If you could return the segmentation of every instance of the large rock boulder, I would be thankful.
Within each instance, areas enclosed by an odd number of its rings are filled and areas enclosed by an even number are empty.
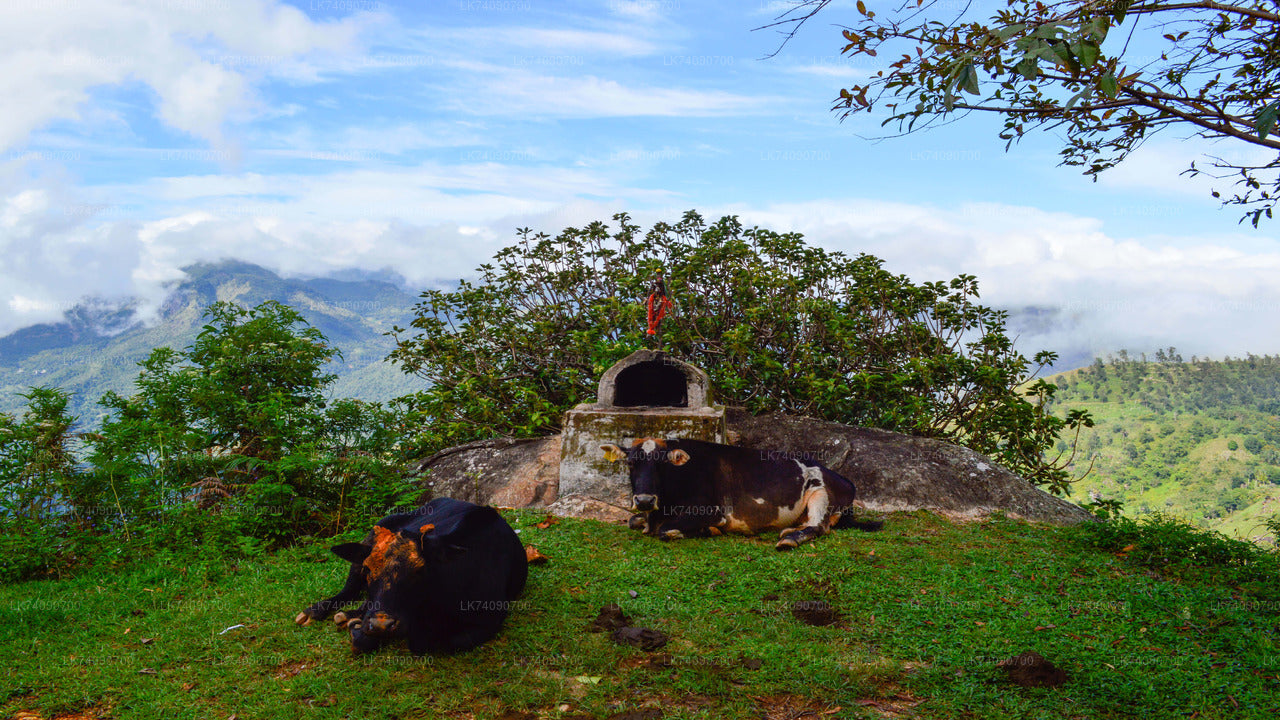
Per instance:
[[[729,409],[726,418],[732,443],[780,456],[815,459],[855,482],[859,502],[872,512],[930,510],[957,519],[980,518],[998,510],[1013,518],[1067,525],[1093,517],[1075,504],[1044,492],[979,453],[947,442],[779,414],[752,416],[738,409]],[[559,484],[561,438],[553,436],[526,440],[493,439],[450,448],[420,462],[416,468],[428,490],[423,499],[444,496],[501,506],[545,509],[556,514],[610,521],[626,521],[628,509],[603,499],[578,495],[561,495]]]
[[[752,416],[738,409],[731,409],[725,419],[736,444],[769,452],[815,459],[854,482],[858,499],[868,510],[885,512],[926,509],[957,519],[979,518],[1000,511],[1011,517],[1057,524],[1071,524],[1091,519],[1092,515],[1075,504],[1041,490],[973,450],[944,441],[779,414]]]
[[[545,507],[557,499],[559,478],[560,440],[558,436],[529,439],[515,439],[499,438],[469,443],[444,450],[417,463],[411,474],[422,477],[426,491],[422,501],[435,497],[449,497],[479,504],[489,504],[505,507]]]

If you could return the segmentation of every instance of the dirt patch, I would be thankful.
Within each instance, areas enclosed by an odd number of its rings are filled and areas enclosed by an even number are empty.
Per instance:
[[[792,695],[777,695],[775,696],[753,697],[763,720],[814,720],[832,715],[842,709],[839,705],[819,700]]]
[[[855,704],[859,706],[873,708],[882,715],[888,717],[896,717],[913,715],[913,709],[924,700],[912,696],[908,693],[899,693],[885,698],[856,700]]]
[[[837,624],[840,619],[840,615],[828,602],[819,600],[793,602],[791,606],[791,613],[798,620],[808,625],[815,626],[829,626]]]
[[[619,669],[644,669],[652,671],[664,670],[673,667],[673,656],[667,653],[657,653],[648,655],[637,655],[625,658],[620,661],[618,665]]]
[[[78,711],[51,716],[48,720],[99,720],[110,716],[109,711],[105,708],[95,706]],[[34,711],[17,711],[10,720],[46,720],[46,716]]]
[[[277,665],[273,674],[274,679],[287,679],[295,676],[309,667],[306,663],[295,661]]]
[[[1065,684],[1068,679],[1067,673],[1054,665],[1034,651],[1027,651],[1007,659],[997,664],[997,667],[1004,671],[1011,682],[1022,687],[1055,687]]]
[[[626,711],[609,716],[607,720],[662,720],[663,716],[662,711],[656,708],[646,708]]]

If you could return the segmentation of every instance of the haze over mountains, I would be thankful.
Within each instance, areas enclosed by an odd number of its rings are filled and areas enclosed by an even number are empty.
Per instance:
[[[383,361],[394,344],[385,334],[395,325],[407,328],[418,293],[405,286],[402,279],[389,272],[348,271],[322,278],[286,279],[265,268],[235,260],[185,267],[186,279],[173,286],[151,322],[144,322],[136,303],[87,300],[66,312],[61,322],[34,325],[0,338],[0,412],[20,412],[24,402],[18,394],[35,385],[56,386],[73,392],[72,411],[85,424],[92,424],[102,412],[95,404],[106,390],[132,394],[137,365],[153,348],[165,345],[180,349],[190,344],[203,326],[203,310],[217,300],[234,301],[250,307],[271,299],[292,306],[342,351],[342,359],[327,368],[340,376],[330,390],[331,396],[383,400],[421,388],[421,382]]]

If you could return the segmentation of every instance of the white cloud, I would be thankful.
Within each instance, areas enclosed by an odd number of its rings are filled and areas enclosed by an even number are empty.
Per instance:
[[[1264,165],[1276,158],[1276,150],[1254,146],[1232,139],[1213,141],[1195,138],[1177,140],[1167,137],[1149,141],[1130,154],[1123,162],[1099,175],[1099,185],[1105,188],[1114,189],[1153,191],[1168,195],[1199,198],[1207,207],[1217,202],[1209,191],[1216,189],[1225,197],[1231,197],[1237,176],[1218,180],[1211,175],[1231,175],[1232,171],[1215,169],[1212,162],[1215,157],[1239,166]],[[1212,173],[1193,177],[1185,174],[1193,161],[1198,169]]]
[[[1143,350],[1175,345],[1189,354],[1221,356],[1280,351],[1280,331],[1273,319],[1280,307],[1280,250],[1270,249],[1247,251],[1235,247],[1235,238],[1121,238],[1109,236],[1097,219],[1024,207],[986,204],[944,209],[922,205],[829,200],[740,210],[743,219],[778,230],[800,230],[810,242],[849,253],[866,252],[883,258],[889,271],[905,273],[917,281],[945,280],[962,273],[977,276],[983,304],[1016,309],[1033,306],[1053,310],[1059,323],[1023,335],[1019,347],[1029,354],[1045,347],[1070,355],[1085,351],[1101,354],[1123,348]]]
[[[590,30],[552,29],[529,27],[481,27],[426,31],[421,35],[433,40],[445,40],[464,48],[482,48],[493,54],[499,52],[519,57],[520,53],[535,52],[561,56],[574,53],[623,57],[650,55],[658,51],[658,45],[644,37],[645,30],[632,26],[630,32],[607,32]]]
[[[663,87],[628,86],[616,81],[590,75],[559,77],[503,68],[501,72],[477,78],[475,91],[454,103],[453,110],[484,115],[509,115],[538,117],[583,118],[646,116],[682,117],[756,113],[773,104],[773,98],[748,96],[718,90],[708,91]]]
[[[124,221],[93,222],[60,214],[55,208],[71,199],[57,189],[19,190],[0,200],[0,251],[8,260],[0,271],[0,333],[55,316],[86,294],[142,296],[153,307],[183,265],[232,257],[260,264],[287,274],[314,275],[347,268],[393,268],[417,284],[468,276],[497,249],[514,241],[514,228],[527,226],[551,234],[629,209],[641,226],[680,217],[672,196],[629,189],[592,173],[484,164],[381,172],[344,172],[325,178],[200,177],[165,180],[173,206],[200,207],[141,224]],[[709,221],[726,213],[777,231],[801,231],[811,243],[852,254],[866,252],[884,259],[886,269],[923,281],[946,280],[963,273],[979,278],[982,303],[1012,309],[1034,308],[1037,320],[1024,328],[1018,347],[1029,355],[1044,348],[1067,356],[1177,346],[1188,356],[1280,352],[1280,332],[1272,321],[1280,305],[1280,251],[1244,251],[1214,239],[1113,238],[1096,219],[1023,207],[986,204],[950,208],[854,199],[836,199],[790,204],[701,208]],[[259,200],[257,192],[290,187],[288,199]],[[603,203],[585,198],[602,194],[617,198]]]
[[[796,65],[784,68],[788,72],[798,74],[811,75],[825,79],[852,80],[860,80],[871,77],[871,72],[865,68],[855,67],[851,64],[839,64],[833,63],[815,63]]]
[[[251,112],[255,102],[252,90],[254,78],[288,66],[289,62],[319,53],[341,54],[353,49],[357,34],[374,17],[363,13],[338,22],[315,23],[298,9],[273,0],[220,0],[215,3],[154,1],[61,3],[57,2],[10,3],[0,26],[0,102],[6,109],[0,116],[0,150],[20,146],[32,132],[56,120],[81,120],[93,89],[140,80],[156,93],[155,115],[172,127],[216,144],[222,142],[221,126],[229,116]]]

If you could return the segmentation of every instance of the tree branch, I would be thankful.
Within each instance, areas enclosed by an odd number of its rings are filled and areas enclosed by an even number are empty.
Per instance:
[[[1152,14],[1167,11],[1194,9],[1216,10],[1222,12],[1252,17],[1274,23],[1280,23],[1280,14],[1272,13],[1262,10],[1221,3],[1210,0],[1200,0],[1196,2],[1187,2],[1174,4],[1148,5],[1142,5],[1131,7],[1126,11],[1126,15],[1145,14]]]

